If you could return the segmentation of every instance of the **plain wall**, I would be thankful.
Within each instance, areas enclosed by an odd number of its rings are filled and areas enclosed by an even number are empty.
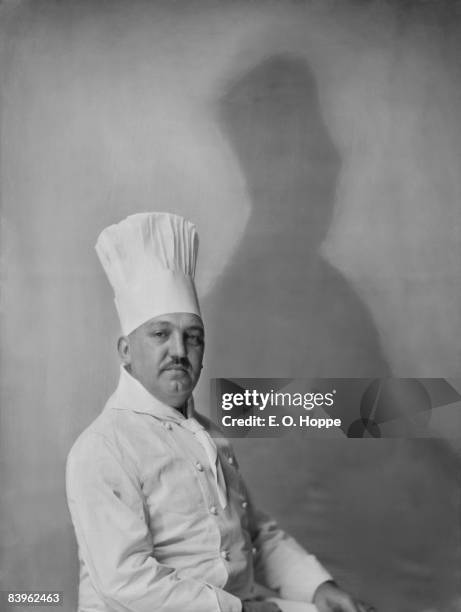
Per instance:
[[[110,288],[93,250],[96,237],[105,226],[135,212],[160,209],[186,215],[197,224],[201,239],[198,282],[208,334],[207,366],[197,393],[199,409],[207,413],[208,376],[298,376],[306,371],[317,376],[376,375],[457,377],[460,372],[461,190],[461,132],[460,17],[456,2],[193,2],[91,1],[35,2],[3,2],[1,8],[1,215],[2,346],[1,359],[2,589],[62,589],[66,595],[65,612],[76,609],[77,566],[76,549],[64,492],[64,459],[75,438],[101,410],[118,377],[115,346],[119,331]],[[311,443],[297,439],[288,444],[281,441],[236,442],[240,462],[258,501],[333,569],[346,586],[389,611],[446,610],[459,594],[459,462],[444,443],[427,441],[343,441]],[[277,205],[274,181],[260,173],[271,155],[268,148],[254,161],[262,127],[276,143],[281,133],[268,129],[273,108],[267,94],[275,57],[302,64],[305,76],[294,76],[296,113],[313,131],[290,160],[287,151],[270,159],[278,173],[315,162],[328,171],[321,182],[288,184],[279,197],[290,204],[291,227]],[[261,123],[245,137],[246,99],[263,94]],[[299,242],[306,233],[306,248],[285,257],[294,231]],[[261,333],[278,330],[260,352]],[[276,266],[289,260],[291,272]],[[325,309],[311,301],[321,295]],[[234,316],[238,304],[245,319]]]

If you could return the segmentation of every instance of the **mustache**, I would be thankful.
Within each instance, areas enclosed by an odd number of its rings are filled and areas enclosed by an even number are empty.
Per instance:
[[[162,367],[162,371],[173,370],[178,370],[187,371],[190,369],[191,365],[188,359],[183,359],[185,360],[170,362]]]

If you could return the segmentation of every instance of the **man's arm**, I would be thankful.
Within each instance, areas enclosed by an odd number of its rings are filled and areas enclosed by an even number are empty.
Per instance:
[[[240,600],[232,595],[207,583],[182,577],[175,569],[157,562],[153,555],[153,546],[140,484],[134,475],[121,460],[118,452],[106,438],[98,434],[89,434],[80,440],[70,453],[67,464],[66,480],[68,501],[81,555],[86,565],[94,588],[113,612],[176,612],[181,609],[190,612],[241,612],[242,606]]]
[[[251,507],[252,538],[255,554],[255,575],[256,581],[280,594],[280,598],[296,601],[312,602],[314,594],[322,583],[332,580],[332,576],[328,572],[319,562],[314,555],[310,554],[290,536],[278,527],[277,522],[252,506]]]

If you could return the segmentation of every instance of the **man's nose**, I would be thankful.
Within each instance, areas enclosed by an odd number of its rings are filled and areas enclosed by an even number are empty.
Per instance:
[[[170,353],[172,357],[176,357],[177,359],[181,359],[187,356],[185,341],[182,333],[176,332],[178,333],[173,333],[170,337]]]

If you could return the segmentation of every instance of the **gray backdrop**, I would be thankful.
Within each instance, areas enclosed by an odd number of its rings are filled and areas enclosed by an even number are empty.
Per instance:
[[[77,567],[76,550],[64,493],[64,459],[77,434],[98,414],[118,378],[115,344],[119,330],[111,292],[92,247],[101,229],[135,211],[164,210],[185,215],[197,224],[201,238],[198,282],[207,334],[206,366],[197,395],[198,408],[207,413],[209,376],[434,376],[452,377],[460,375],[461,284],[460,72],[461,18],[457,2],[336,2],[204,1],[58,1],[1,2],[1,280],[2,284],[1,421],[1,499],[2,589],[63,589],[66,612],[76,609]],[[259,502],[324,561],[345,587],[375,602],[381,611],[460,610],[459,462],[455,444],[446,441],[358,440],[307,441],[299,439],[236,441],[241,466]]]

